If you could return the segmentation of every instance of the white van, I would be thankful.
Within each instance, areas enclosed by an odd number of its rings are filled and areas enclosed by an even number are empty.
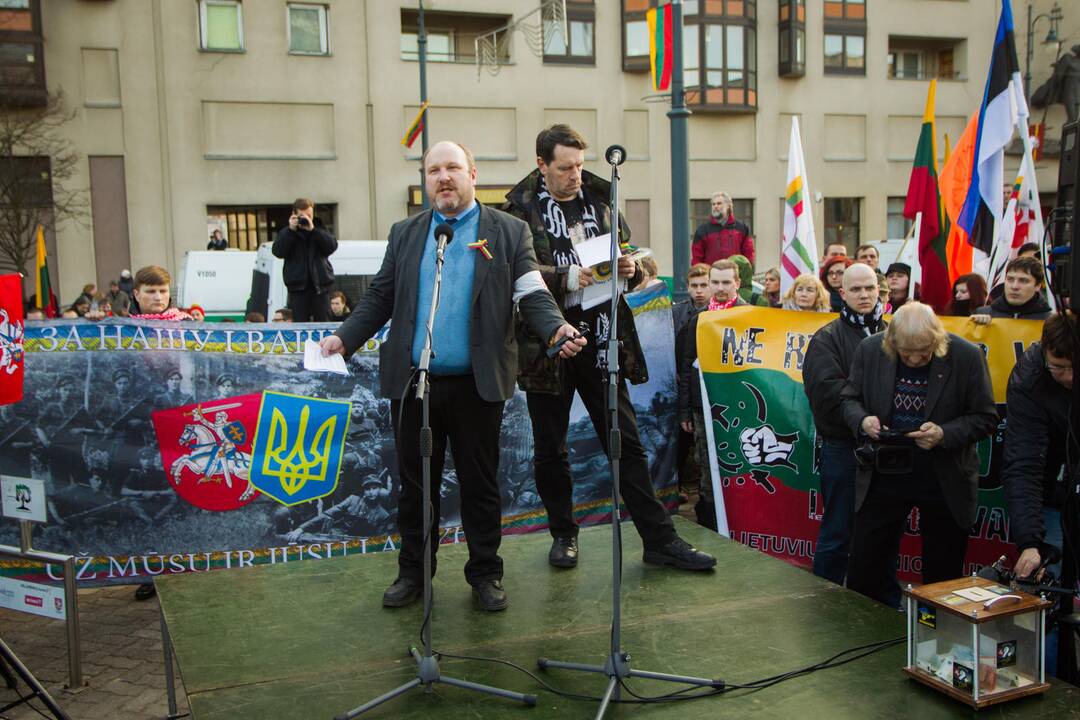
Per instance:
[[[250,278],[255,267],[257,252],[251,251],[228,250],[224,251],[188,251],[181,261],[176,300],[178,307],[189,307],[194,303],[203,308],[209,319],[218,319],[226,317],[243,318],[250,293]]]
[[[372,279],[381,266],[388,241],[339,241],[338,248],[329,258],[335,274],[334,289],[344,292],[352,307],[366,291]],[[273,243],[265,243],[259,248],[251,275],[249,310],[263,313],[268,319],[272,317],[274,310],[285,307],[287,302],[287,290],[283,281],[283,260],[274,256],[271,251]]]

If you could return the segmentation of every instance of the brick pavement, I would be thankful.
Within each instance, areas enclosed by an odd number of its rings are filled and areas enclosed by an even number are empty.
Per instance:
[[[89,684],[79,693],[70,693],[63,689],[67,679],[67,659],[64,623],[0,608],[0,635],[73,720],[145,720],[166,718],[167,712],[166,689],[158,603],[156,598],[141,602],[134,601],[132,586],[80,589],[79,599],[84,677]],[[14,720],[42,717],[23,704],[2,716]],[[178,713],[187,713],[186,698],[177,672]],[[15,693],[0,684],[0,707],[18,698]],[[18,690],[26,695],[26,687],[20,683]],[[44,711],[40,701],[33,705]]]

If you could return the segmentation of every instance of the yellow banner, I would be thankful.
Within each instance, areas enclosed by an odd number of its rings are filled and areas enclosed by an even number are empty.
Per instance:
[[[805,312],[755,307],[737,307],[726,310],[705,312],[699,318],[697,340],[699,362],[704,373],[730,373],[753,369],[781,371],[797,382],[802,382],[801,368],[810,339],[819,328],[839,317],[834,313]],[[1028,346],[1040,339],[1042,321],[1026,320],[994,319],[989,325],[978,325],[967,317],[942,317],[946,330],[980,346],[987,356],[996,402],[1004,402],[1008,377],[1016,361]]]

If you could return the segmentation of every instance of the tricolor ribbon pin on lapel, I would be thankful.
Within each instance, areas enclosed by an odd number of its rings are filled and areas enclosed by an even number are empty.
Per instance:
[[[466,244],[468,248],[480,251],[487,260],[492,260],[493,256],[488,246],[488,239],[480,239],[480,240]]]

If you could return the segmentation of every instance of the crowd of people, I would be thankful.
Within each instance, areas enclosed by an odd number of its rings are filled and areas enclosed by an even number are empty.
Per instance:
[[[382,267],[356,305],[334,287],[329,257],[337,243],[313,215],[314,203],[301,199],[273,246],[284,262],[289,304],[273,313],[273,322],[341,320],[338,330],[322,340],[323,353],[349,355],[392,319],[379,366],[382,395],[391,399],[398,467],[399,575],[382,596],[385,607],[408,606],[421,595],[424,534],[420,485],[420,405],[412,391],[426,338],[440,349],[431,361],[432,475],[440,479],[446,450],[452,452],[462,496],[461,518],[470,550],[464,573],[481,610],[507,608],[500,545],[499,433],[505,403],[518,384],[525,392],[534,438],[534,480],[550,524],[549,565],[569,570],[580,563],[566,432],[575,395],[583,401],[606,454],[607,349],[612,318],[607,304],[586,306],[584,290],[602,279],[577,256],[576,244],[620,227],[622,240],[629,243],[630,227],[607,206],[608,183],[582,169],[586,140],[568,125],[552,125],[537,135],[537,166],[508,193],[501,212],[475,200],[477,168],[469,149],[456,142],[438,142],[424,154],[425,189],[434,209],[394,224]],[[673,306],[680,450],[685,470],[698,476],[696,512],[700,524],[717,527],[696,361],[700,313],[742,307],[837,313],[809,342],[803,367],[804,386],[816,427],[823,513],[813,573],[894,606],[900,604],[895,565],[909,512],[918,506],[924,583],[960,577],[980,482],[975,446],[1000,425],[986,360],[979,347],[945,330],[937,313],[921,301],[909,265],[897,261],[880,271],[878,247],[862,244],[851,259],[843,242],[826,243],[818,274],[800,274],[782,294],[780,272],[768,269],[760,291],[753,285],[754,241],[748,226],[735,218],[729,194],[717,192],[710,217],[694,234],[688,299]],[[1003,282],[990,290],[979,274],[958,277],[946,313],[986,325],[998,317],[1044,320],[1043,340],[1026,351],[1010,377],[1002,475],[1024,573],[1040,569],[1063,522],[1065,435],[1073,368],[1074,318],[1050,312],[1038,246],[1026,246],[1006,265]],[[627,386],[647,381],[648,373],[631,310],[623,299],[617,306],[622,497],[644,545],[643,561],[685,570],[709,570],[717,561],[682,540],[654,489]],[[94,320],[110,316],[184,321],[204,319],[201,307],[174,308],[166,269],[150,265],[112,281],[106,294],[90,284],[63,315]],[[454,282],[442,285],[434,333],[424,331],[436,260],[435,228],[442,222],[454,224],[456,240],[437,258]],[[622,257],[613,274],[632,289],[660,283],[654,259]],[[439,520],[438,482],[430,501]],[[246,322],[266,322],[260,313],[249,313]]]
[[[1048,569],[1069,588],[1078,581],[1077,548],[1070,544],[1068,528],[1080,522],[1076,488],[1077,440],[1068,433],[1077,323],[1071,312],[1052,313],[1038,244],[1024,245],[1005,268],[1002,282],[990,290],[981,274],[963,275],[954,282],[953,298],[942,314],[968,318],[972,324],[986,325],[998,318],[1043,321],[1042,338],[1022,354],[1009,377],[1004,420],[1000,418],[983,349],[946,330],[934,309],[920,302],[907,264],[894,263],[881,275],[875,246],[860,246],[853,262],[842,245],[827,244],[819,275],[801,274],[781,296],[777,271],[765,273],[765,296],[770,306],[794,311],[839,313],[811,337],[802,367],[803,385],[814,419],[823,514],[813,560],[813,573],[894,607],[900,607],[900,590],[896,578],[900,544],[913,508],[918,508],[917,529],[922,538],[921,574],[924,584],[962,577],[969,533],[976,516],[980,466],[975,445],[997,432],[1005,439],[999,472],[1019,557],[1015,569],[1019,578],[1034,577],[1063,549],[1065,559]],[[715,528],[715,509],[702,427],[705,423],[697,374],[696,324],[702,312],[747,305],[740,288],[745,281],[732,257],[694,265],[686,276],[690,298],[674,307],[682,467],[699,476],[698,522]]]

